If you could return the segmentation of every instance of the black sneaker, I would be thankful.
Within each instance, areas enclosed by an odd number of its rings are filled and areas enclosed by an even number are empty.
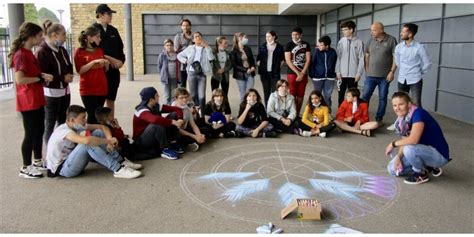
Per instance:
[[[441,168],[426,167],[426,169],[432,176],[437,177],[441,176],[443,172]]]
[[[423,174],[421,173],[415,172],[406,179],[405,178],[404,183],[409,184],[421,184],[429,181],[429,177],[427,173]]]
[[[277,133],[275,131],[272,131],[268,132],[263,132],[262,135],[263,138],[273,138],[277,136]]]
[[[234,131],[229,131],[231,132],[226,132],[224,135],[225,138],[230,138],[237,137],[237,133]]]
[[[170,149],[174,150],[176,153],[180,154],[184,154],[185,151],[184,151],[183,147],[176,142],[177,143],[171,143],[170,145]]]

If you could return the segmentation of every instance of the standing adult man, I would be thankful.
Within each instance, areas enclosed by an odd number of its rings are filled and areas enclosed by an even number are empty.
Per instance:
[[[365,51],[365,69],[367,77],[364,84],[362,99],[369,103],[370,103],[370,99],[376,87],[378,86],[379,96],[379,102],[375,120],[379,123],[382,123],[386,108],[388,91],[390,83],[394,78],[394,75],[396,68],[395,60],[393,60],[393,56],[397,43],[394,37],[385,33],[383,24],[379,22],[376,22],[371,25],[371,36],[373,37],[368,40]]]
[[[110,67],[106,74],[107,79],[108,93],[106,99],[106,107],[112,109],[112,115],[114,115],[115,102],[120,81],[120,72],[119,70],[123,65],[125,61],[125,55],[123,49],[124,47],[123,42],[117,29],[110,24],[112,20],[112,14],[117,12],[111,9],[107,4],[99,4],[96,9],[96,22],[92,25],[100,30],[101,38],[102,39],[99,46],[103,49],[105,56],[104,56],[110,63]]]
[[[302,27],[297,26],[292,29],[291,35],[292,41],[287,44],[285,48],[285,60],[288,67],[288,72],[287,77],[290,87],[290,93],[295,97],[296,107],[296,115],[299,116],[300,111],[302,104],[305,92],[306,85],[308,81],[308,72],[310,64],[311,56],[311,48],[309,43],[302,40]]]
[[[174,38],[174,49],[177,54],[178,54],[192,44],[192,42],[191,21],[188,19],[182,19],[180,23],[181,27],[182,33],[177,33]],[[180,83],[179,81],[180,86],[186,88],[187,77],[186,64],[181,64],[180,69]]]
[[[410,92],[415,104],[419,107],[422,107],[421,99],[423,82],[422,79],[422,75],[427,73],[432,64],[424,46],[414,40],[414,36],[416,35],[418,28],[417,24],[409,23],[404,25],[400,33],[402,42],[397,45],[395,49],[395,54],[396,64],[399,68],[398,81],[398,91],[402,91],[408,93]]]
[[[339,87],[338,100],[338,106],[341,105],[345,98],[346,89],[353,88],[357,88],[357,84],[360,79],[364,69],[364,61],[363,42],[354,35],[356,24],[352,21],[346,21],[341,24],[341,30],[344,37],[339,40],[337,47],[337,54],[336,69],[335,69]]]

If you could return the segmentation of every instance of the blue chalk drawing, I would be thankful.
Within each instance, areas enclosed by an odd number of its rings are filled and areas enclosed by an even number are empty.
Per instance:
[[[344,183],[331,180],[319,179],[310,179],[309,181],[310,183],[316,191],[321,192],[328,192],[333,194],[337,196],[345,197],[354,199],[358,199],[358,197],[352,193],[360,192],[364,192],[364,190],[358,187],[347,184]]]
[[[251,172],[219,172],[217,173],[213,173],[203,176],[199,177],[202,179],[244,179],[253,175],[257,173]]]
[[[317,173],[326,176],[337,178],[344,178],[355,177],[359,177],[370,176],[367,174],[362,172],[352,171],[340,171],[336,172],[315,172]]]
[[[294,183],[288,182],[283,185],[282,185],[278,191],[278,193],[280,196],[282,202],[286,205],[290,204],[294,199],[299,198],[309,198],[309,196],[307,192],[307,189]]]
[[[223,195],[227,197],[227,200],[234,202],[246,197],[251,194],[261,191],[264,191],[268,189],[269,185],[269,179],[259,179],[255,180],[252,180],[243,182],[240,184],[227,190]]]

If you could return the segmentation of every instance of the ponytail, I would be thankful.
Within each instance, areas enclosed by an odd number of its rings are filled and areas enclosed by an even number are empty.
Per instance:
[[[12,44],[10,48],[10,52],[8,55],[8,57],[10,61],[10,65],[12,68],[13,64],[13,56],[20,48],[24,46],[25,42],[30,38],[35,36],[42,32],[42,28],[38,25],[34,23],[30,22],[24,22],[20,27],[18,36],[12,42]]]
[[[97,35],[101,33],[100,32],[99,29],[93,26],[89,26],[91,27],[86,28],[86,30],[82,31],[79,36],[78,39],[78,40],[80,44],[80,48],[84,48],[83,49],[87,48],[87,37],[90,36],[92,37]]]

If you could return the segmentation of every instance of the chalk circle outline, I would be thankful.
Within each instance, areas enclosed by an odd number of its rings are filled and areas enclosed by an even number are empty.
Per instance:
[[[360,171],[351,164],[334,157],[327,155],[327,152],[322,153],[315,153],[303,152],[296,150],[291,150],[292,145],[308,147],[311,149],[326,150],[340,153],[360,159],[376,166],[375,162],[356,154],[317,145],[309,144],[263,142],[256,144],[247,144],[232,146],[212,151],[201,155],[188,162],[182,170],[180,174],[180,187],[192,201],[206,209],[217,214],[232,218],[255,223],[261,223],[267,221],[267,219],[259,219],[241,216],[233,214],[228,211],[215,208],[210,205],[225,198],[219,199],[213,202],[207,203],[199,199],[189,188],[186,183],[186,175],[191,167],[202,159],[212,155],[224,152],[230,150],[246,148],[250,146],[263,146],[274,145],[278,147],[286,147],[283,149],[279,149],[278,152],[295,152],[302,153],[306,155],[317,156],[337,162],[348,167],[353,171]],[[241,152],[225,158],[219,161],[211,167],[211,172],[201,172],[205,175],[216,173],[221,166],[234,159],[254,153],[261,153],[265,151],[275,152],[275,150],[259,150],[249,153],[247,149],[246,152]],[[395,195],[380,208],[368,214],[371,215],[379,215],[387,210],[397,201],[400,194],[400,187],[399,182],[394,182]],[[344,220],[352,220],[367,217],[365,214],[359,216],[348,218],[328,220],[317,222],[312,222],[312,224],[319,225],[325,225],[334,222]],[[262,204],[281,207],[281,203],[276,204],[276,202],[263,200],[252,197],[246,197],[246,201],[250,200],[257,203]],[[327,200],[321,200],[321,204],[336,203],[349,198],[337,197],[336,198]],[[217,179],[213,178],[213,182],[222,190],[226,190],[228,188]],[[301,221],[297,222],[285,222],[289,225],[296,226],[301,226],[304,224]],[[261,160],[262,156],[251,160],[244,158],[245,163]],[[336,171],[335,169],[325,164],[320,164],[326,167],[330,171]],[[358,186],[363,182],[360,177],[353,177],[358,179]],[[332,177],[327,177],[328,180],[332,179],[335,180],[338,178]],[[240,164],[240,171],[246,165]],[[264,159],[275,159],[275,157],[271,156]],[[303,159],[305,158],[291,156],[293,158]],[[318,162],[313,160],[307,160],[310,162]],[[284,156],[286,160],[290,156]],[[190,174],[196,174],[195,171]],[[386,177],[393,179],[393,177]]]

